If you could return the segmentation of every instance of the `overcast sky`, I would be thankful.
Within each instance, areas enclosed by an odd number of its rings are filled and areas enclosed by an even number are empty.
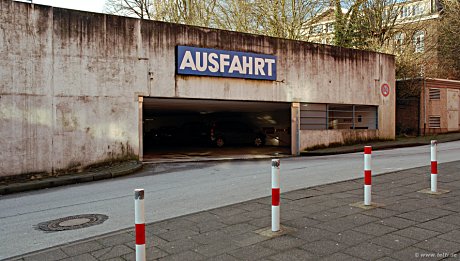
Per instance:
[[[106,0],[33,0],[31,1],[35,4],[40,4],[71,9],[81,10],[102,13],[105,1]],[[30,2],[30,0],[29,1],[25,0],[20,0],[23,2]]]

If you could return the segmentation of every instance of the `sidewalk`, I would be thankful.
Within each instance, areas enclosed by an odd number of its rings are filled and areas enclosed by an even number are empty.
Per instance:
[[[147,250],[147,260],[350,260],[460,260],[460,161],[439,165],[438,189],[451,190],[446,194],[433,195],[417,192],[430,186],[430,167],[424,167],[396,172],[373,177],[373,202],[385,205],[374,209],[365,209],[349,206],[363,200],[363,180],[359,179],[282,193],[281,206],[281,224],[284,232],[276,236],[267,235],[271,225],[271,198],[267,197],[149,224],[146,226]],[[114,233],[36,252],[12,260],[135,260],[134,229],[129,229]]]

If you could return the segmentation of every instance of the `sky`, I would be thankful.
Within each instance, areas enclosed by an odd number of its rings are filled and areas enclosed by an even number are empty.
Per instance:
[[[106,0],[32,0],[32,3],[45,5],[64,8],[69,9],[73,9],[93,12],[97,12],[102,13],[105,1]],[[20,2],[29,2],[31,1],[23,0]]]

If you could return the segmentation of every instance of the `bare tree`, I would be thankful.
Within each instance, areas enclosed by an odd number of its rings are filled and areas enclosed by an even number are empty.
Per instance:
[[[439,46],[439,57],[441,61],[439,73],[442,77],[460,80],[460,6],[460,2],[456,0],[445,0],[443,3],[442,19],[440,25],[438,46]]]
[[[290,39],[301,40],[305,38],[307,27],[311,22],[312,19],[323,9],[324,3],[323,1],[319,1],[303,0],[299,1],[293,0],[274,0],[270,1],[264,0],[255,1],[258,23],[260,27],[260,31],[264,32],[268,35],[278,37]]]
[[[214,11],[218,0],[106,0],[105,7],[105,11],[109,13],[146,19],[157,20],[176,23],[180,23],[201,26],[211,26],[215,16]]]
[[[383,51],[387,49],[387,45],[394,36],[399,31],[398,27],[403,21],[398,19],[402,6],[399,0],[353,0],[350,2],[344,2],[339,0],[335,0],[336,24],[336,28],[335,41],[336,45],[376,51]]]
[[[277,37],[300,40],[305,38],[306,32],[306,26],[316,14],[320,11],[323,4],[322,0],[204,0],[106,0],[106,11],[109,13],[163,21],[218,28],[243,32],[261,34]]]
[[[257,11],[257,7],[254,1],[240,0],[236,0],[232,1],[220,0],[216,9],[216,18],[215,22],[217,27],[223,29],[236,31],[250,33],[260,33],[260,19],[258,19],[259,12]]]
[[[108,0],[105,4],[105,12],[115,14],[126,16],[142,18],[143,19],[154,19],[156,12],[154,2],[150,0]]]

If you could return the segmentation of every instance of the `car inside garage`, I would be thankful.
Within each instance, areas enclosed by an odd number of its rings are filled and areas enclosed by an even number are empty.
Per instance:
[[[161,159],[183,159],[201,157],[206,158],[213,157],[254,157],[270,155],[290,154],[291,138],[291,114],[290,103],[216,100],[190,99],[174,99],[143,97],[143,149],[144,161],[155,161]]]

